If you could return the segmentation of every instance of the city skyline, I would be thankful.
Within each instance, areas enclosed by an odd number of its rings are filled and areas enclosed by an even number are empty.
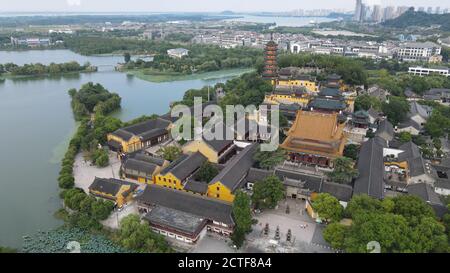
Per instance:
[[[342,10],[353,11],[355,7],[355,1],[341,1],[337,2],[332,0],[319,0],[312,3],[308,1],[284,0],[275,2],[271,1],[264,1],[248,0],[244,1],[234,0],[230,0],[226,2],[220,2],[208,0],[194,0],[190,1],[176,0],[168,2],[159,2],[148,0],[129,0],[125,3],[119,0],[92,0],[88,1],[84,0],[42,0],[38,1],[20,0],[12,1],[0,0],[0,12],[217,12],[228,10],[239,12],[285,12],[298,9],[308,10],[319,9],[338,9]],[[437,7],[446,8],[449,6],[442,6],[442,1],[434,0],[417,0],[413,1],[409,0],[388,1],[384,0],[367,0],[362,2],[367,5],[396,6],[413,6],[417,8],[422,7]]]

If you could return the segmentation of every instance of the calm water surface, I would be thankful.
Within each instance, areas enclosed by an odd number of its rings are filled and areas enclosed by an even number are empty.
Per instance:
[[[311,21],[314,21],[314,23],[319,23],[333,21],[337,19],[322,17],[293,17],[271,16],[265,16],[243,15],[237,15],[242,18],[238,18],[226,19],[226,21],[248,22],[259,23],[274,23],[278,26],[297,27],[305,26],[310,25]]]
[[[0,231],[0,245],[21,248],[22,236],[34,233],[38,230],[46,230],[57,226],[62,223],[54,218],[53,214],[61,205],[58,195],[57,177],[60,168],[59,163],[76,128],[70,106],[70,99],[66,91],[71,88],[77,88],[90,81],[101,84],[111,91],[116,92],[122,97],[122,109],[114,115],[125,121],[144,115],[167,113],[170,102],[179,100],[187,89],[200,87],[226,81],[229,78],[220,78],[212,80],[195,80],[160,83],[151,83],[113,70],[114,65],[122,60],[121,56],[98,57],[85,57],[66,50],[49,50],[45,51],[0,52],[0,63],[13,62],[19,64],[40,62],[46,64],[51,62],[60,63],[74,60],[82,63],[87,61],[100,67],[100,72],[58,77],[44,77],[40,78],[7,80],[0,83]]]

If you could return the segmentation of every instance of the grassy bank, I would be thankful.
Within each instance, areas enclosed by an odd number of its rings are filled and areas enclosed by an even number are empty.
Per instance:
[[[252,72],[256,69],[250,68],[240,68],[238,69],[229,69],[210,72],[191,74],[188,75],[179,73],[154,71],[146,69],[127,70],[125,73],[136,76],[140,79],[151,82],[167,82],[174,81],[195,80],[199,79],[204,80],[209,80],[226,77],[238,76],[247,73]]]

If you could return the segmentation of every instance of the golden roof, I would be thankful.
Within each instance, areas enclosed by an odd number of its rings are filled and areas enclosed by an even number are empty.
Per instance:
[[[343,130],[346,124],[339,122],[338,115],[337,113],[324,113],[309,111],[303,111],[301,110],[297,112],[296,120],[288,132],[288,136],[281,147],[286,149],[304,153],[316,154],[330,157],[334,157],[342,155],[346,139]]]

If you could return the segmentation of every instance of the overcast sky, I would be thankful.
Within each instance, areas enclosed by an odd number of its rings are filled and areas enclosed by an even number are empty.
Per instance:
[[[240,11],[288,11],[296,9],[336,8],[348,10],[353,10],[355,5],[355,0],[248,0],[0,0],[0,12],[43,12],[48,11],[71,12],[166,12],[221,11],[225,10]],[[449,7],[450,4],[443,4],[449,0],[362,0],[365,2],[372,4],[378,3],[384,5],[392,5],[399,6],[403,5],[412,6],[434,6]]]

